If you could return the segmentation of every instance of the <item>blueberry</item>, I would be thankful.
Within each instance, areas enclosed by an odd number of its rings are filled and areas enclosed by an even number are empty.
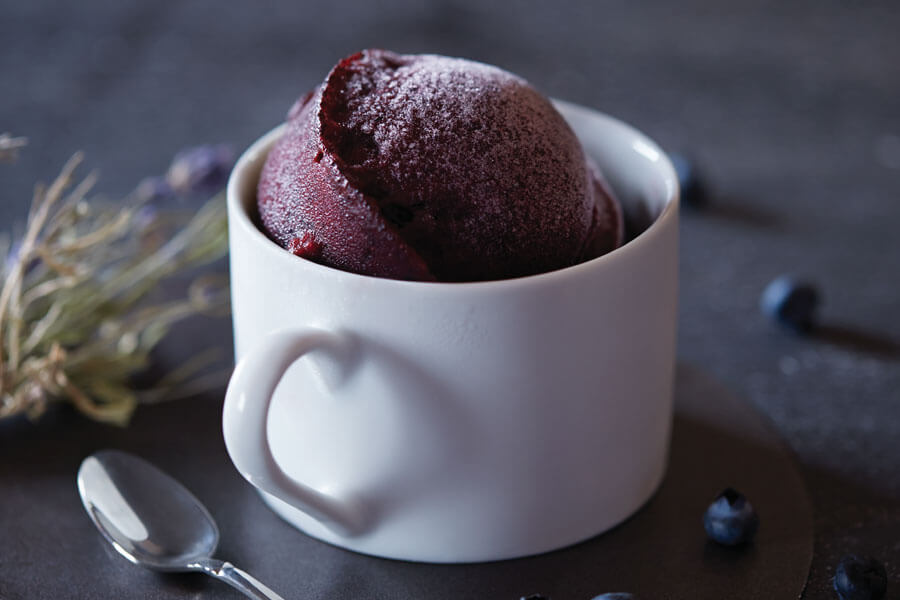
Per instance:
[[[592,600],[634,600],[634,596],[630,593],[618,592],[612,593],[605,593],[594,597]]]
[[[703,518],[704,527],[710,539],[721,544],[729,546],[737,545],[751,541],[759,527],[759,519],[754,509],[748,500],[740,493],[731,488],[727,488],[717,496],[707,509]]]
[[[782,275],[768,284],[763,293],[760,300],[760,306],[763,313],[789,328],[801,333],[808,332],[814,327],[817,308],[819,304],[820,295],[816,287],[809,283],[800,281],[789,275]]]
[[[550,598],[541,594],[531,594],[533,595],[525,596],[521,597],[520,600],[550,600]]]
[[[863,557],[856,555],[847,555],[840,560],[833,579],[833,586],[841,600],[879,600],[885,597],[887,582],[886,569],[881,563],[870,557]]]
[[[675,170],[678,180],[681,194],[680,195],[682,204],[688,207],[701,208],[708,203],[708,196],[706,187],[694,162],[683,155],[678,153],[670,153],[669,157]]]

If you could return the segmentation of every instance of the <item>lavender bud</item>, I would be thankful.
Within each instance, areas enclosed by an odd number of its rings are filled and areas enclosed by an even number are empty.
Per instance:
[[[166,200],[174,197],[174,191],[172,187],[164,177],[156,176],[152,176],[142,180],[135,189],[135,193],[140,200],[151,203]]]
[[[157,219],[159,210],[151,204],[145,204],[138,209],[134,215],[133,220],[139,231],[144,231],[153,226]]]
[[[173,190],[180,195],[187,196],[215,194],[223,188],[228,178],[234,163],[234,153],[230,145],[223,144],[217,145],[206,145],[185,149],[176,155],[166,175],[166,180]]]
[[[12,272],[17,264],[18,264],[21,250],[21,241],[16,241],[10,247],[5,258],[4,268],[4,272],[8,274]]]

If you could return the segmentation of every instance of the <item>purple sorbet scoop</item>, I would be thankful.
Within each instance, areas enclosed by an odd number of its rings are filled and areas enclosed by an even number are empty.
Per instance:
[[[424,281],[474,281],[512,278],[563,268],[601,255],[623,244],[622,212],[596,166],[586,157],[574,133],[549,101],[522,79],[498,68],[467,60],[431,55],[400,55],[381,50],[366,50],[343,59],[316,90],[300,99],[289,113],[287,131],[268,155],[257,189],[260,220],[270,237],[295,254],[332,267],[371,276]]]

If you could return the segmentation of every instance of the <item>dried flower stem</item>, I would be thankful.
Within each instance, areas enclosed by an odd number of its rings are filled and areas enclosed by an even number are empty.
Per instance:
[[[25,413],[37,417],[52,400],[67,400],[91,418],[124,425],[140,399],[129,384],[131,376],[148,365],[150,351],[161,340],[172,323],[195,314],[221,314],[228,307],[227,282],[209,277],[199,279],[192,285],[187,298],[150,306],[146,301],[149,293],[169,277],[223,256],[227,245],[224,203],[220,197],[209,201],[174,235],[162,218],[148,224],[135,217],[144,202],[132,196],[116,207],[89,204],[86,199],[97,178],[92,172],[73,187],[74,174],[83,157],[76,153],[49,187],[37,186],[21,244],[11,250],[0,270],[4,274],[0,297],[0,418]],[[148,397],[158,401],[162,389],[172,390],[171,380],[166,381]],[[0,149],[11,144],[7,138],[0,138]]]

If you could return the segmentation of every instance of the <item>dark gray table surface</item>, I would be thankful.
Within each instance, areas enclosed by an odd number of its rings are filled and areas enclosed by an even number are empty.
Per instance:
[[[83,456],[109,446],[143,456],[180,480],[208,506],[222,533],[216,555],[250,571],[288,600],[456,600],[463,598],[513,600],[539,592],[555,600],[588,600],[601,592],[629,590],[639,597],[660,600],[718,600],[795,599],[805,586],[813,548],[813,518],[808,495],[791,454],[761,412],[695,367],[680,365],[676,376],[673,429],[668,471],[660,489],[635,515],[609,532],[566,548],[536,556],[495,562],[458,565],[437,565],[376,558],[340,549],[302,534],[278,518],[234,469],[225,452],[218,412],[222,398],[211,395],[179,403],[173,402],[142,411],[126,431],[82,422],[70,411],[56,411],[36,428],[25,422],[0,422],[0,450],[18,448],[19,460],[4,465],[4,507],[17,516],[3,523],[6,542],[0,550],[0,598],[7,600],[103,599],[135,596],[151,600],[170,598],[238,598],[240,594],[202,576],[153,574],[122,559],[97,533],[81,506],[72,478]],[[699,519],[712,496],[727,485],[742,489],[756,503],[762,524],[753,544],[738,548],[725,548],[707,540]]]
[[[24,216],[34,181],[50,179],[68,155],[81,148],[102,173],[101,190],[123,194],[145,175],[163,172],[175,150],[199,142],[231,141],[241,148],[281,120],[295,97],[318,82],[340,56],[368,46],[465,56],[500,65],[526,77],[548,94],[597,108],[631,122],[667,147],[696,155],[715,193],[708,211],[684,211],[682,234],[679,354],[765,412],[796,455],[814,505],[816,547],[805,598],[832,598],[829,580],[839,556],[849,551],[873,554],[887,563],[896,599],[900,584],[900,262],[900,4],[888,1],[715,2],[711,0],[625,2],[407,2],[261,3],[100,1],[58,2],[0,2],[0,128],[32,139],[17,166],[0,166],[0,221],[6,230]],[[819,282],[824,293],[823,330],[812,338],[784,334],[759,315],[758,295],[770,278],[791,271]],[[0,449],[0,581],[9,548],[26,542],[7,539],[12,515],[3,510],[4,463],[22,459],[11,444]],[[228,344],[227,330],[197,326],[207,342]],[[79,453],[62,436],[48,452]],[[47,491],[71,473],[47,472]],[[84,576],[79,573],[53,573],[47,577]]]

